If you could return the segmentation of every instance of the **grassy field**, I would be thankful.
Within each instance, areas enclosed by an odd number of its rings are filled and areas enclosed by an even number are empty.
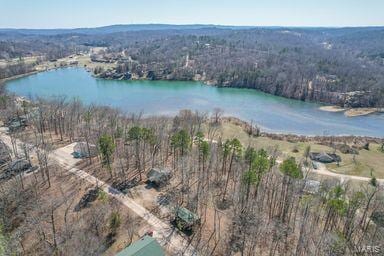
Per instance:
[[[21,61],[22,61],[26,64],[32,64],[36,62],[38,60],[39,56],[32,56],[30,57],[23,57],[22,59],[18,58],[11,59],[5,60],[0,60],[0,67],[4,67],[8,65],[11,65],[16,64]]]
[[[70,63],[76,61],[79,63],[75,66],[90,68],[88,69],[93,69],[96,67],[102,67],[106,70],[112,68],[116,66],[116,64],[112,63],[110,63],[92,62],[88,54],[83,54],[85,55],[78,55],[70,57],[63,58],[58,60],[54,62],[50,61],[45,62],[37,66],[37,70],[43,70],[55,68],[62,66],[69,65],[73,66],[74,65]]]
[[[77,66],[82,67],[86,67],[90,69],[94,69],[96,67],[101,67],[107,70],[115,67],[117,65],[114,63],[110,63],[92,62],[90,58],[89,54],[80,54],[78,55],[72,55],[72,56],[59,59],[56,61],[44,61],[36,65],[35,67],[37,71],[43,71],[60,67],[69,65],[74,66],[70,63],[76,61],[78,62]],[[8,65],[16,64],[20,61],[19,57],[14,59],[4,60],[0,60],[0,67],[4,67]],[[27,64],[35,64],[40,56],[32,56],[30,57],[26,57],[22,58],[22,61]]]
[[[277,147],[281,153],[281,159],[290,156],[296,157],[298,159],[304,159],[303,154],[307,145],[311,145],[311,151],[320,152],[333,152],[333,148],[326,146],[317,144],[313,142],[307,143],[294,143],[286,141],[276,140],[265,137],[251,137],[243,130],[236,125],[231,123],[224,123],[219,129],[216,138],[221,136],[223,139],[238,138],[242,143],[244,147],[251,146],[257,148],[263,148],[270,149]],[[370,150],[360,150],[358,155],[355,156],[355,162],[352,154],[344,154],[337,150],[336,153],[341,156],[342,161],[338,167],[336,163],[327,165],[328,169],[337,173],[360,176],[371,177],[371,169],[376,178],[384,178],[384,153],[380,152],[379,149],[380,145],[376,144],[370,144]],[[294,150],[299,152],[293,152]]]
[[[341,154],[342,160],[339,167],[335,164],[330,164],[328,165],[330,169],[334,169],[336,172],[345,174],[363,176],[370,177],[371,169],[373,173],[377,178],[384,178],[384,153],[379,150],[380,145],[376,144],[370,144],[370,150],[360,150],[358,155],[356,155],[354,162],[353,157],[351,154]]]
[[[79,63],[78,65],[82,67],[86,66],[88,68],[93,69],[96,67],[102,67],[106,70],[112,68],[113,68],[117,65],[114,63],[108,63],[92,62],[89,56],[87,55],[80,55],[82,56],[77,56],[73,58],[74,61],[78,61]]]

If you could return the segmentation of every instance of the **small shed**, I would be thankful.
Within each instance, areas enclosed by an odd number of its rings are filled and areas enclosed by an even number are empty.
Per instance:
[[[336,162],[340,162],[341,160],[340,156],[336,155],[338,154],[328,153],[324,153],[311,152],[310,155],[309,154],[311,160],[316,161],[323,163],[329,163]]]
[[[79,158],[92,157],[96,156],[98,151],[96,145],[92,144],[88,144],[85,142],[79,142],[75,144],[73,151],[73,155],[75,158]],[[88,148],[89,145],[89,150]]]
[[[148,181],[159,187],[161,187],[167,184],[172,175],[171,174],[170,170],[166,169],[157,168],[153,168],[148,172],[147,177]]]
[[[140,239],[141,240],[136,241],[115,255],[118,256],[165,256],[165,252],[164,251],[160,245],[153,237],[146,235]]]
[[[199,216],[194,213],[183,207],[177,207],[175,210],[175,218],[174,220],[177,227],[178,228],[183,231],[192,231],[192,230],[194,226],[199,224],[200,223],[200,219]]]

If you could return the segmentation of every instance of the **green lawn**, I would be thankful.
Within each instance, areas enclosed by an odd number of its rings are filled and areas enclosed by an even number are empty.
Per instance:
[[[336,172],[345,174],[362,176],[369,177],[371,176],[371,170],[374,175],[378,178],[384,178],[384,153],[379,151],[379,144],[370,144],[370,150],[360,150],[358,155],[356,155],[354,162],[353,156],[349,154],[342,154],[338,152],[342,157],[342,161],[338,167],[336,164],[330,164],[328,165],[330,169],[334,169]]]
[[[298,159],[302,159],[304,150],[307,145],[310,144],[312,151],[325,152],[333,152],[333,149],[327,146],[312,143],[293,143],[286,141],[274,140],[264,137],[250,138],[245,131],[242,130],[241,127],[231,123],[225,123],[219,128],[219,132],[216,138],[220,136],[225,139],[237,137],[241,141],[244,147],[250,145],[256,148],[272,148],[276,146],[282,154],[282,158],[290,156],[294,156]],[[338,173],[361,176],[370,177],[372,168],[374,170],[373,173],[377,178],[384,178],[384,153],[380,152],[378,144],[370,144],[370,150],[360,150],[359,155],[356,155],[354,162],[352,154],[344,154],[337,150],[336,153],[340,155],[342,159],[339,167],[335,164],[327,164],[328,168]],[[292,152],[295,147],[299,151],[296,153]]]

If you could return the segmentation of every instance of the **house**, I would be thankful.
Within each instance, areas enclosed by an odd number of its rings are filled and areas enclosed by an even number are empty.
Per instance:
[[[200,224],[200,220],[199,216],[194,213],[183,207],[176,207],[175,212],[175,217],[174,221],[178,229],[184,231],[192,231],[194,226]]]
[[[73,61],[69,61],[68,64],[71,65],[78,65],[79,62],[75,60]]]
[[[3,179],[8,179],[13,177],[24,172],[29,172],[34,170],[37,168],[33,168],[29,161],[28,161],[25,159],[17,159],[8,164],[8,168],[4,169],[6,170],[0,174],[0,180]]]
[[[23,115],[24,116],[19,116],[11,118],[6,122],[6,124],[8,127],[10,132],[14,132],[15,131],[20,130],[27,126],[27,117]]]
[[[24,171],[26,171],[32,168],[30,162],[25,159],[17,159],[10,163],[9,166],[8,171],[14,174],[16,174],[20,173]]]
[[[147,177],[148,181],[158,187],[161,187],[167,184],[172,175],[171,174],[170,170],[167,169],[153,168],[148,172]]]
[[[76,143],[73,149],[73,155],[75,158],[79,158],[92,157],[96,156],[98,151],[96,145],[92,144],[88,144],[85,142],[79,142],[77,143]],[[89,146],[89,150],[88,148]]]
[[[340,162],[341,160],[340,156],[336,155],[338,154],[328,153],[324,153],[310,152],[310,154],[309,155],[311,160],[323,163],[325,163]]]
[[[140,239],[141,240],[136,241],[115,255],[118,256],[165,256],[165,252],[164,251],[160,245],[153,237],[146,235]]]

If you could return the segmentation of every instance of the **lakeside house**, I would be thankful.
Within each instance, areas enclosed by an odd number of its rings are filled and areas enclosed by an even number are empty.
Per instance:
[[[115,255],[118,256],[165,256],[165,253],[163,249],[160,245],[153,237],[146,235],[139,240],[138,240],[133,243]]]
[[[323,163],[341,162],[341,159],[339,155],[332,153],[326,153],[310,152],[309,156],[312,161],[315,161]]]

